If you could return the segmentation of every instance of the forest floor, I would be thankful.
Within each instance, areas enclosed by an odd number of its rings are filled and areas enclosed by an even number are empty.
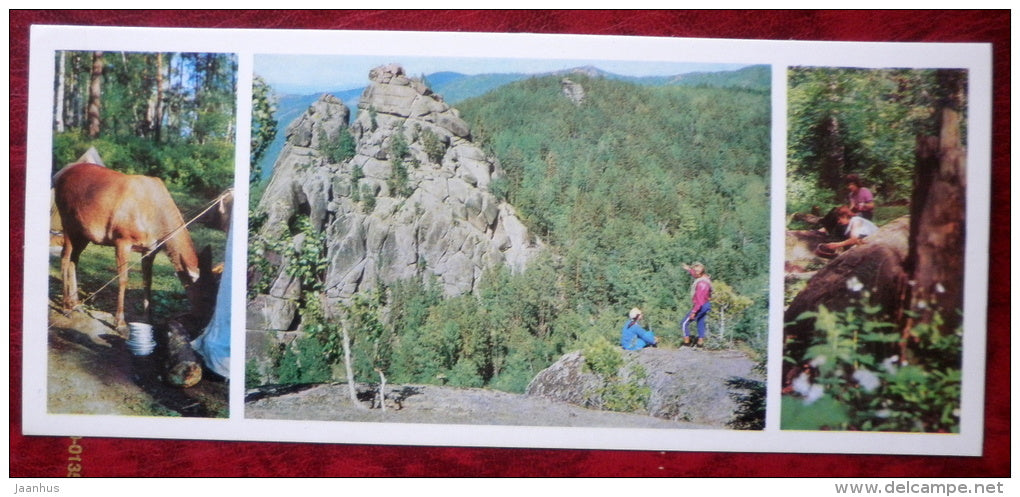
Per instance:
[[[214,417],[223,418],[228,416],[228,382],[213,373],[204,372],[205,379],[192,388],[184,389],[172,386],[163,380],[164,368],[159,349],[151,355],[142,357],[133,356],[126,345],[127,331],[116,331],[112,311],[116,305],[117,284],[102,285],[115,273],[107,269],[115,266],[113,250],[107,247],[92,247],[83,253],[79,264],[78,281],[80,288],[97,289],[90,302],[72,313],[64,313],[60,307],[61,292],[59,239],[52,239],[50,249],[47,365],[38,374],[46,374],[47,413],[56,414],[96,414],[175,417]],[[167,257],[159,256],[154,265],[153,296],[179,293],[179,284]],[[127,320],[143,320],[135,304],[141,300],[140,277],[136,270],[130,274],[133,285],[127,291],[125,311]],[[222,233],[202,228],[198,240],[222,238]],[[130,260],[136,268],[141,255],[133,253]]]
[[[158,353],[142,357],[133,356],[127,347],[126,337],[115,330],[112,314],[93,310],[85,312],[77,311],[64,315],[51,300],[49,316],[47,363],[45,372],[47,381],[47,412],[54,414],[94,414],[173,417],[226,417],[228,413],[228,383],[220,378],[213,378],[209,372],[197,386],[186,389],[174,387],[162,380],[162,361]]]

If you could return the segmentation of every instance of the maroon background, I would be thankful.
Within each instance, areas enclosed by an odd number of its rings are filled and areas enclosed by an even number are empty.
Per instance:
[[[229,28],[341,29],[373,30],[519,32],[753,39],[924,42],[981,42],[994,44],[993,166],[989,303],[984,456],[969,457],[564,450],[338,445],[84,438],[84,476],[638,476],[759,477],[764,476],[831,477],[1010,477],[1010,436],[1009,205],[1010,11],[698,11],[10,11],[11,315],[10,477],[65,477],[69,438],[21,436],[22,269],[29,26],[33,24]]]

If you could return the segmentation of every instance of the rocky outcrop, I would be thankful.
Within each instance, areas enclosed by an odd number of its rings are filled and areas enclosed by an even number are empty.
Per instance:
[[[563,94],[576,105],[580,105],[585,99],[586,93],[584,87],[580,84],[575,82],[568,78],[562,78],[560,83]]]
[[[550,367],[540,372],[528,386],[526,393],[532,396],[538,396],[591,408],[601,408],[605,403],[606,386],[613,382],[647,388],[649,393],[645,413],[659,418],[724,427],[733,427],[747,420],[739,418],[748,410],[747,401],[755,395],[749,390],[756,390],[763,395],[764,383],[752,360],[743,353],[735,350],[722,350],[649,348],[638,351],[623,351],[624,365],[615,379],[605,379],[586,368],[584,355],[579,351],[566,354]]]
[[[494,195],[489,187],[502,175],[498,162],[472,142],[470,128],[457,112],[417,79],[408,78],[400,66],[388,65],[370,71],[370,83],[361,98],[356,119],[351,123],[343,102],[327,94],[287,128],[287,142],[274,167],[273,174],[254,215],[265,219],[255,235],[268,240],[285,240],[300,247],[307,239],[292,234],[297,217],[306,216],[314,233],[322,235],[327,262],[323,284],[328,306],[345,302],[358,292],[409,278],[435,278],[449,296],[475,291],[486,269],[504,266],[520,272],[541,248],[541,242],[528,232],[511,205]],[[281,252],[264,254],[275,268],[270,277],[269,289],[249,303],[249,329],[292,330],[300,320],[296,314],[301,284],[288,268],[291,263]],[[352,151],[345,155],[337,140],[344,132],[353,137]]]
[[[597,402],[598,390],[604,385],[604,380],[599,376],[588,370],[585,366],[585,358],[581,351],[575,351],[564,355],[556,363],[540,372],[531,382],[525,392],[529,395],[540,396],[587,407]]]

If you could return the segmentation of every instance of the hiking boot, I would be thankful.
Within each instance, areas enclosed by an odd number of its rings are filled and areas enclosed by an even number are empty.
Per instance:
[[[697,341],[697,346],[699,347],[703,347],[704,345],[704,340],[703,338],[699,338]]]
[[[683,344],[686,345],[690,345],[690,337],[688,336],[684,336],[683,339]]]

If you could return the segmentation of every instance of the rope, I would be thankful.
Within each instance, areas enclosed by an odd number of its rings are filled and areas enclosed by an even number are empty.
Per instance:
[[[233,189],[231,188],[226,190],[208,204],[201,212],[173,230],[167,235],[159,240],[157,242],[153,248],[149,250],[149,254],[159,250],[166,242],[178,234],[181,230],[185,229],[193,223],[199,218],[204,215],[216,205],[220,203],[228,194],[232,194]]]
[[[222,193],[206,205],[199,213],[177,227],[165,236],[157,240],[153,247],[148,250],[142,257],[146,257],[157,252],[164,244],[192,224],[215,206],[219,204],[228,194],[232,194],[233,188],[229,188]],[[79,302],[79,306],[83,306],[92,299],[100,292],[118,280],[121,275],[128,272],[132,268],[137,266],[137,264],[129,262],[108,281]]]

